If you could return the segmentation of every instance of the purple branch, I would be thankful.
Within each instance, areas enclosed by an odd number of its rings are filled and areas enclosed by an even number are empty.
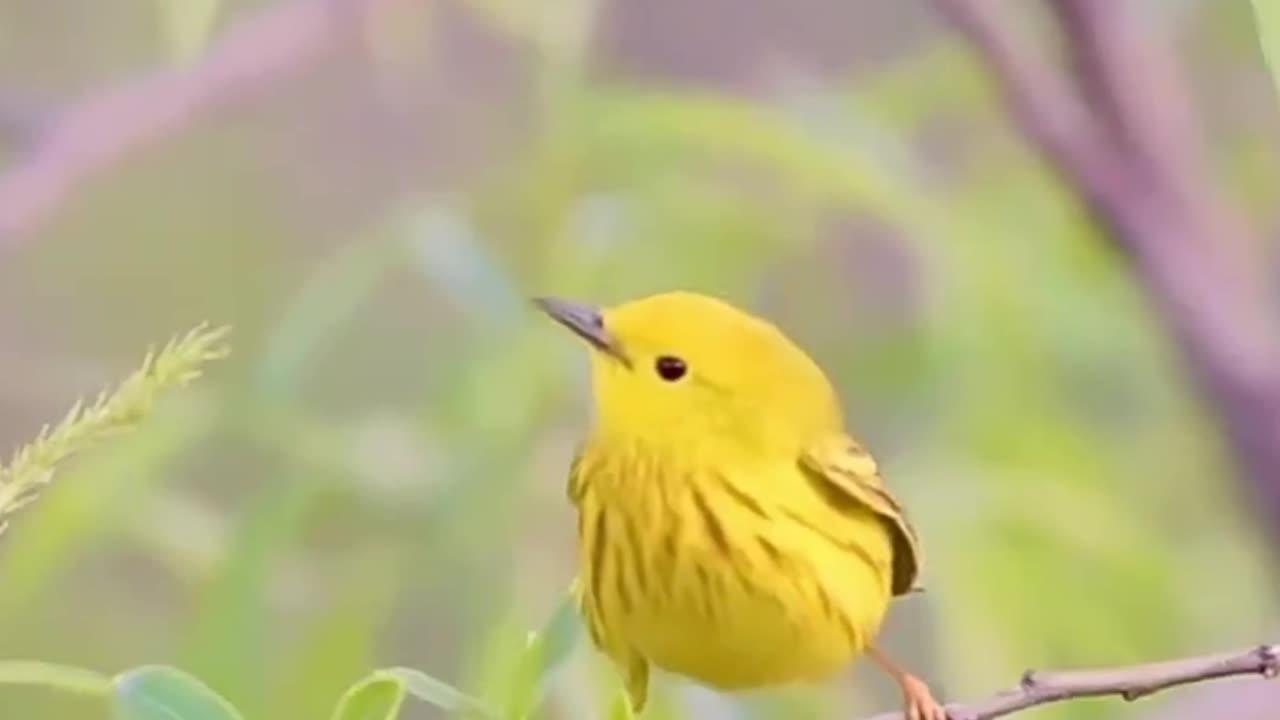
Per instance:
[[[382,0],[289,0],[243,20],[227,31],[199,63],[184,69],[163,70],[131,80],[88,97],[61,112],[52,126],[43,131],[27,156],[0,177],[0,250],[35,231],[80,183],[101,172],[141,145],[156,142],[181,130],[202,114],[275,86],[290,72],[298,69],[358,27],[360,18]]]
[[[1119,192],[1122,167],[1115,162],[1111,139],[1099,131],[1086,106],[1073,96],[1067,83],[1052,71],[1010,25],[1008,15],[989,0],[934,0],[934,5],[982,51],[1002,88],[1011,112],[1027,134],[1072,176],[1086,180],[1089,187],[1104,193]]]
[[[1180,347],[1193,377],[1219,415],[1251,497],[1274,537],[1280,539],[1280,312],[1258,238],[1200,165],[1198,135],[1170,53],[1140,21],[1137,7],[1125,0],[1051,0],[1079,77],[1083,100],[1021,44],[992,0],[934,0],[934,4],[971,40],[1001,86],[1003,96],[1021,129],[1054,165],[1111,232],[1112,241],[1127,254],[1154,307]]]
[[[992,720],[1037,706],[1077,699],[1113,696],[1132,701],[1172,687],[1227,677],[1257,675],[1273,679],[1280,671],[1280,646],[1270,645],[1237,652],[1125,667],[1068,671],[1027,672],[1017,688],[974,703],[951,705],[946,708],[950,720]],[[893,712],[875,716],[867,720],[906,720],[901,712]]]

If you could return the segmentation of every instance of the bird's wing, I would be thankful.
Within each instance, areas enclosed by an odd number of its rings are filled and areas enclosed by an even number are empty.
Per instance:
[[[877,463],[870,453],[856,441],[842,433],[828,436],[811,446],[801,455],[801,465],[817,491],[835,508],[859,506],[869,509],[881,518],[891,535],[893,552],[893,567],[892,590],[895,596],[913,591],[922,563],[918,538],[902,507],[885,486],[880,476]]]
[[[578,526],[577,530],[579,542],[585,542],[582,509],[582,501],[585,488],[582,467],[583,446],[580,445],[574,452],[569,469],[566,487],[566,495],[578,513]],[[574,578],[571,591],[589,631],[591,638],[597,647],[601,647],[603,639],[598,621],[591,608],[588,592],[581,575]]]
[[[579,507],[584,490],[584,479],[582,471],[582,461],[585,444],[579,444],[575,450],[570,463],[566,488],[566,494],[568,498],[575,507]]]

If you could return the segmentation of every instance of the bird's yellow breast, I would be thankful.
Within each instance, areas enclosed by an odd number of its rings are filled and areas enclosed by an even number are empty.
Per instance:
[[[601,443],[587,446],[579,459],[574,493],[579,510],[584,609],[600,646],[623,666],[638,659],[723,689],[737,689],[824,678],[844,667],[875,636],[888,603],[892,552],[885,528],[869,511],[862,516],[839,515],[809,488],[797,463],[784,459],[719,457],[719,462],[665,452],[660,448]]]

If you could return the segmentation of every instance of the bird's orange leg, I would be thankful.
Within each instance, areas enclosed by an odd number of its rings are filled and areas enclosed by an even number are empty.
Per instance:
[[[901,668],[873,645],[868,650],[870,656],[885,672],[891,676],[901,689],[904,701],[904,712],[908,720],[948,720],[946,711],[934,698],[928,686],[923,680]]]

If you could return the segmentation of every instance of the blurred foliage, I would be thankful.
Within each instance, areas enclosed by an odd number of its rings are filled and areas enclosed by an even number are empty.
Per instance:
[[[0,664],[0,683],[79,688],[78,696],[4,686],[6,715],[74,719],[103,717],[103,700],[127,687],[223,712],[214,692],[249,718],[441,717],[461,708],[570,720],[601,717],[617,696],[612,671],[582,643],[562,598],[574,571],[573,518],[563,498],[564,473],[588,408],[582,350],[530,310],[524,298],[546,292],[604,303],[680,286],[718,294],[773,318],[828,367],[847,402],[851,424],[877,453],[924,535],[926,592],[898,604],[884,643],[953,699],[989,694],[1032,666],[1114,664],[1251,644],[1276,628],[1275,557],[1239,496],[1216,429],[1124,266],[1068,189],[1012,133],[982,71],[952,37],[928,31],[888,58],[825,74],[796,61],[747,90],[644,76],[597,38],[622,2],[474,3],[388,3],[352,41],[289,79],[276,94],[220,109],[173,139],[139,150],[70,197],[55,221],[0,263],[0,428],[15,445],[72,398],[120,373],[126,358],[158,331],[207,317],[236,326],[236,357],[159,408],[144,426],[77,460],[5,536],[0,549],[0,632],[5,654],[138,677]],[[219,29],[268,5],[267,0],[185,1],[124,8],[16,9],[0,5],[0,82],[71,96],[182,58],[196,63]],[[1202,107],[1212,110],[1224,182],[1270,224],[1278,166],[1258,159],[1260,147],[1274,152],[1274,96],[1248,85],[1247,11],[1201,1],[1159,20],[1178,24]],[[822,688],[717,697],[660,677],[649,719],[859,717],[897,704],[896,691],[872,667],[857,663],[848,678]],[[1127,718],[1130,708],[1113,702],[1044,709],[1041,718]],[[840,11],[840,22],[886,22],[868,6]],[[1177,705],[1175,694],[1149,700],[1157,709]]]
[[[217,19],[220,4],[219,0],[156,0],[158,14],[163,21],[168,42],[176,63],[184,64],[199,58]]]
[[[1255,15],[1258,31],[1259,45],[1277,89],[1280,89],[1280,9],[1273,3],[1262,0],[1252,0],[1252,7]]]

